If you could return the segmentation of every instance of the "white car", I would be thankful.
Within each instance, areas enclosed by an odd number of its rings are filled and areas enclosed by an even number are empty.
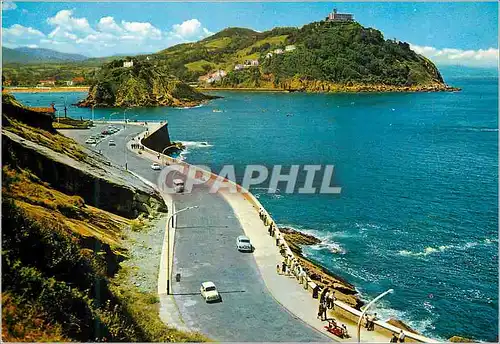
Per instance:
[[[87,144],[96,144],[97,142],[95,139],[91,138],[88,139],[84,142]]]
[[[220,301],[221,297],[217,290],[215,284],[212,282],[208,281],[202,283],[200,289],[201,294],[207,303],[208,302]]]
[[[152,169],[155,170],[161,170],[161,166],[157,163],[153,163],[151,166]]]
[[[242,235],[237,237],[236,242],[237,249],[240,251],[252,252],[253,251],[253,247],[248,237]]]
[[[110,145],[108,146],[116,146],[116,144],[114,140],[110,140],[108,144]]]

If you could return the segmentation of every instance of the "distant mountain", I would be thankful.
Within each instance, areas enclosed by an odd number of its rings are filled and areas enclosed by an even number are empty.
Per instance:
[[[87,60],[89,58],[80,54],[74,54],[64,53],[49,49],[39,48],[20,47],[13,49],[2,47],[3,64],[14,63],[19,63],[24,64],[46,62],[44,63],[57,62],[78,62]]]

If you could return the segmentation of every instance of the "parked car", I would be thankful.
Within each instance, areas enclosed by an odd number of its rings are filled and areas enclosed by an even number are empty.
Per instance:
[[[249,238],[243,235],[237,237],[236,242],[237,249],[240,251],[248,252],[252,252],[253,251],[253,247],[251,243]]]
[[[201,294],[203,298],[204,298],[206,302],[210,302],[221,301],[221,297],[219,293],[216,288],[215,284],[212,282],[208,281],[202,283],[200,289]]]
[[[116,146],[116,144],[114,140],[110,140],[108,144],[110,146]]]
[[[91,138],[88,139],[84,142],[87,144],[95,144],[97,143],[95,139]]]
[[[157,163],[153,163],[151,166],[152,169],[155,170],[161,170],[161,166]]]

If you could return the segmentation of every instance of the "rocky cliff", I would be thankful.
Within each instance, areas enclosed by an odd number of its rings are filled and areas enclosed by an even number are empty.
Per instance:
[[[213,98],[195,90],[171,74],[165,65],[157,61],[130,59],[133,65],[129,67],[123,67],[125,60],[117,60],[104,65],[97,73],[86,98],[77,104],[82,107],[150,107],[157,106],[188,107],[198,105]]]

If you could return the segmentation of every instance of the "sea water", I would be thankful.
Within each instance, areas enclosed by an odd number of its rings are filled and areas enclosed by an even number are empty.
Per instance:
[[[498,322],[498,77],[451,76],[446,79],[449,84],[463,88],[460,93],[326,94],[215,92],[223,97],[201,107],[189,109],[153,108],[128,110],[125,116],[131,120],[168,120],[171,139],[186,142],[187,150],[182,154],[186,161],[214,166],[257,164],[273,165],[312,164],[335,164],[334,184],[343,188],[340,195],[268,193],[266,187],[252,189],[277,222],[315,235],[324,240],[322,244],[305,248],[305,254],[354,284],[367,301],[391,287],[395,291],[380,302],[375,310],[383,318],[398,317],[426,335],[442,339],[457,335],[488,341],[497,341]],[[60,111],[66,104],[70,116],[90,118],[92,111],[71,106],[85,93],[20,93],[15,96],[28,105],[47,106],[52,101]],[[123,119],[123,109],[95,109],[94,118]]]

